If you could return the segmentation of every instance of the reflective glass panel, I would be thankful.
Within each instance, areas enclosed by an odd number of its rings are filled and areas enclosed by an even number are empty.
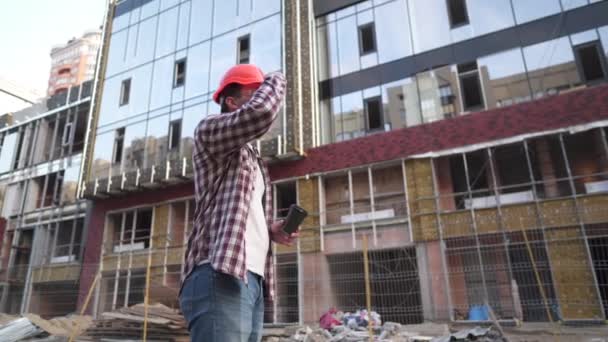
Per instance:
[[[478,59],[479,73],[485,96],[488,108],[501,107],[530,100],[530,89],[521,50],[518,48]]]
[[[194,146],[194,133],[195,129],[198,124],[206,115],[206,103],[202,103],[185,109],[183,114],[181,134],[182,134],[181,143],[181,155],[189,159],[191,158]]]
[[[424,1],[409,1],[412,24],[414,47],[414,51],[418,53],[442,46],[450,44],[450,31],[449,22],[447,14],[446,2],[443,0],[426,0]]]
[[[161,11],[173,6],[177,5],[180,1],[181,0],[161,0]]]
[[[337,25],[338,39],[338,50],[340,74],[343,75],[359,70],[360,66],[360,58],[358,36],[357,21],[355,16],[351,16],[338,21]]]
[[[212,42],[212,52],[210,79],[210,84],[209,86],[211,90],[215,90],[218,86],[221,78],[226,71],[227,70],[236,63],[236,47],[237,37],[236,32],[231,32],[231,33],[223,35],[217,38],[214,38]]]
[[[341,117],[343,128],[341,140],[348,140],[354,138],[360,137],[365,135],[365,126],[363,108],[363,100],[361,91],[358,91],[353,93],[341,96]]]
[[[189,28],[190,24],[189,22],[191,17],[190,12],[191,14],[191,7],[190,2],[186,2],[179,6],[179,13],[177,41],[177,50],[185,48],[188,44],[188,40]]]
[[[334,22],[318,28],[317,42],[318,48],[318,59],[319,77],[321,81],[338,76],[339,75],[338,56],[338,45],[337,38],[336,23]]]
[[[125,66],[125,58],[127,39],[128,30],[124,30],[116,33],[113,33],[110,42],[110,47],[108,55],[107,67],[106,72],[106,76],[113,75],[124,70]]]
[[[154,118],[148,120],[146,143],[146,167],[151,167],[154,165],[163,166],[167,159],[168,143],[168,135],[169,115],[163,115],[163,116]]]
[[[4,173],[10,171],[12,164],[16,141],[17,141],[18,133],[17,132],[5,135],[2,143],[2,147],[0,151],[0,173]]]
[[[571,88],[581,84],[581,82],[568,37],[565,37],[549,41],[526,47],[523,49],[533,94],[536,98],[548,95],[559,93],[559,91]]]
[[[455,116],[457,113],[461,112],[459,90],[457,79],[458,79],[457,72],[450,66],[446,66],[416,75],[418,85],[423,122],[431,122]]]
[[[211,26],[212,22],[211,17],[213,5],[213,1],[205,0],[192,0],[191,7],[192,5],[190,27],[189,45],[191,45],[210,38],[211,34]]]
[[[398,0],[383,5],[374,9],[374,14],[376,19],[375,24],[379,63],[384,63],[411,55],[412,51],[410,33],[409,19],[407,15],[406,0]]]
[[[515,23],[512,12],[511,5],[509,0],[494,0],[490,1],[484,0],[467,0],[467,6],[468,12],[474,36],[479,36],[488,33],[497,31],[514,25]]]
[[[138,168],[142,168],[144,160],[145,141],[146,131],[146,120],[141,122],[127,126],[125,130],[124,147],[123,154],[122,171],[127,172],[134,171]]]
[[[561,0],[562,4],[564,10],[567,10],[579,7],[584,6],[588,4],[588,1],[586,0]]]
[[[171,94],[173,87],[173,82],[174,64],[175,60],[173,55],[154,61],[154,72],[152,84],[152,92],[150,98],[150,110],[152,110],[166,106],[171,103]]]
[[[253,19],[256,20],[278,12],[281,10],[281,0],[256,0],[252,1],[253,7]]]
[[[251,36],[251,63],[255,64],[265,72],[277,71],[281,69],[282,54],[281,47],[281,30],[276,29],[281,26],[281,18],[279,14],[253,24]]]
[[[152,77],[152,62],[136,69],[132,71],[131,92],[129,106],[125,106],[129,109],[130,116],[138,115],[146,112],[149,107],[150,93],[150,89]],[[117,97],[116,101],[118,101]]]
[[[149,43],[154,41],[156,37],[156,33],[158,17],[156,16],[142,21],[139,25],[137,40],[137,48],[135,52],[135,56],[131,64],[135,66],[148,62],[153,59],[154,53],[154,44]]]
[[[189,49],[188,54],[188,62],[186,75],[185,94],[185,98],[187,99],[205,94],[209,92],[209,66],[210,48],[211,42],[205,42]]]
[[[383,107],[386,114],[386,118],[392,129],[396,129],[418,125],[422,122],[416,80],[413,78],[408,78],[403,80],[383,85]]]
[[[72,165],[65,169],[63,178],[61,194],[62,198],[62,204],[74,203],[76,200],[76,195],[78,183],[78,179],[80,172],[80,157],[76,160],[72,160]]]
[[[559,0],[537,0],[533,1],[525,0],[512,0],[513,5],[516,19],[517,23],[522,23],[527,22],[547,16],[558,13],[561,11],[560,3]]]
[[[159,15],[159,25],[156,43],[156,51],[155,56],[158,58],[174,51],[176,45],[178,18],[178,8],[175,7],[163,12]]]
[[[148,1],[142,6],[141,13],[141,18],[144,19],[149,17],[158,13],[159,6],[160,0],[151,0],[153,1]]]
[[[220,20],[213,20],[213,35],[216,36],[233,29],[236,28],[238,17],[238,5],[237,0],[220,0],[214,2],[214,18],[223,18]]]
[[[114,145],[114,131],[110,131],[102,134],[98,134],[95,139],[95,145],[93,155],[92,166],[91,179],[100,178],[104,178],[108,176],[109,168],[111,164],[112,157]]]
[[[604,53],[607,59],[607,63],[608,61],[608,26],[606,26],[598,28],[598,30],[602,46],[604,50]]]

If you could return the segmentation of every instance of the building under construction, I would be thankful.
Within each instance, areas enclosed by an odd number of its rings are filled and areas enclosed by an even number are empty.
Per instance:
[[[2,215],[4,226],[0,235],[2,242],[0,246],[0,312],[9,313],[34,312],[49,316],[58,316],[74,312],[77,308],[74,294],[78,289],[82,260],[83,243],[86,230],[87,201],[77,198],[77,189],[90,109],[92,82],[88,81],[55,95],[32,107],[10,115],[12,124],[0,129],[0,139],[2,146],[0,153],[0,187]]]
[[[411,0],[326,1],[126,0],[109,4],[91,102],[78,196],[88,205],[74,306],[82,307],[89,292],[94,296],[88,311],[96,314],[143,301],[147,291],[152,301],[176,304],[186,240],[191,227],[195,208],[191,159],[194,127],[204,116],[220,111],[210,97],[224,71],[236,63],[255,63],[265,71],[283,70],[288,80],[288,99],[276,123],[257,144],[271,167],[275,217],[282,217],[291,203],[298,203],[309,211],[296,247],[274,247],[278,299],[266,311],[267,323],[315,322],[331,306],[347,312],[365,307],[363,241],[368,241],[372,308],[386,320],[412,324],[428,320],[467,321],[475,308],[488,307],[499,320],[604,322],[608,311],[608,85],[608,5],[606,1],[547,0],[540,3],[516,0],[477,1]],[[9,219],[3,256],[17,254],[21,246]],[[38,307],[53,306],[40,297]],[[34,310],[32,304],[19,307],[21,311]]]

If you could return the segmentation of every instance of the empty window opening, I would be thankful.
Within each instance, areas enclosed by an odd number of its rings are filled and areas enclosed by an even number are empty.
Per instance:
[[[70,122],[66,124],[64,129],[61,143],[62,147],[66,147],[69,146],[71,139],[72,130],[73,124]]]
[[[150,236],[152,225],[153,208],[144,208],[110,216],[108,222],[106,238],[108,242],[108,251],[111,253],[117,253],[134,251],[149,248],[150,244]]]
[[[275,262],[276,274],[277,304],[276,321],[271,318],[272,311],[269,307],[265,312],[266,322],[281,323],[296,323],[299,319],[298,282],[298,275],[297,256],[294,252],[290,254],[280,254],[276,255],[276,264]]]
[[[86,132],[88,111],[82,109],[78,114],[76,118],[75,127],[74,138],[73,136],[72,152],[74,153],[82,151],[84,147],[84,143]]]
[[[460,26],[465,25],[469,23],[466,2],[465,0],[448,0],[447,3],[448,11],[450,22],[451,27],[454,28]]]
[[[50,259],[50,263],[69,263],[79,260],[82,235],[82,231],[84,224],[84,219],[81,218],[76,220],[70,220],[62,221],[56,224],[56,227],[51,230],[51,251],[49,255]]]
[[[237,41],[237,64],[245,64],[249,63],[250,59],[250,35],[246,35],[246,36],[239,37]]]
[[[376,47],[375,28],[374,23],[369,23],[359,27],[359,35],[360,55],[364,55],[370,53],[376,52]]]
[[[475,62],[458,65],[458,70],[462,94],[463,96],[463,105],[465,110],[475,110],[484,107],[483,96],[476,62]]]
[[[276,184],[276,203],[277,207],[276,210],[278,218],[282,218],[286,217],[290,206],[297,203],[296,182],[288,182],[284,183]]]
[[[23,146],[26,132],[24,131],[26,130],[20,130],[19,135],[16,152],[15,153],[15,157],[12,169],[18,169],[20,166],[20,162]]]
[[[120,100],[119,102],[120,106],[128,104],[130,99],[131,79],[127,79],[122,81],[120,95]]]
[[[423,321],[422,309],[416,252],[414,248],[398,249],[375,251],[369,253],[369,265],[373,310],[378,312],[383,320],[397,322],[404,324],[417,324]],[[363,253],[356,253],[327,255],[329,267],[331,285],[337,307],[346,312],[354,312],[365,306],[365,284],[363,280],[364,266]]]
[[[170,124],[169,131],[169,141],[168,148],[170,151],[179,149],[181,137],[181,119],[177,119],[179,120],[172,121]]]
[[[113,149],[113,155],[112,162],[115,164],[120,164],[122,161],[124,142],[125,128],[120,128],[115,131],[115,137]]]
[[[495,170],[497,186],[500,188],[500,193],[517,193],[532,191],[531,178],[525,148],[523,144],[513,144],[497,147],[495,148],[494,153]],[[531,192],[528,198],[532,197]]]
[[[365,101],[366,123],[368,131],[383,130],[384,124],[381,97],[377,97],[373,98],[367,99]]]
[[[586,44],[576,47],[575,46],[577,60],[582,76],[586,82],[591,82],[605,79],[606,75],[605,67],[602,62],[602,56],[599,44],[598,42],[591,42],[593,43]]]
[[[186,61],[187,60],[183,59],[175,62],[174,75],[174,82],[173,86],[175,87],[179,87],[184,85],[185,84],[186,72]]]

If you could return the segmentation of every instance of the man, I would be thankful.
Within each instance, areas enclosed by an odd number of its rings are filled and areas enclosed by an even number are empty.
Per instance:
[[[296,238],[296,234],[288,235],[282,231],[283,222],[272,222],[271,189],[267,171],[256,147],[251,143],[269,130],[283,102],[286,86],[284,76],[278,72],[264,76],[260,69],[253,65],[241,64],[230,69],[224,76],[218,89],[213,96],[214,101],[221,105],[221,114],[207,117],[200,122],[195,131],[195,145],[193,153],[195,180],[196,206],[193,230],[190,234],[185,259],[184,279],[180,295],[181,308],[188,322],[192,341],[216,341],[221,342],[244,341],[260,341],[264,316],[264,292],[270,300],[274,298],[274,278],[271,254],[270,241],[288,245]]]

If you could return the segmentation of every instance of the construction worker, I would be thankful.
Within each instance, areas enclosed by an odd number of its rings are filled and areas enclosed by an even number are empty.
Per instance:
[[[180,299],[180,304],[184,315],[188,322],[192,341],[230,342],[235,341],[260,341],[264,316],[264,297],[274,299],[274,281],[270,241],[291,246],[297,235],[283,232],[283,221],[272,222],[272,193],[267,170],[254,143],[270,129],[284,100],[286,84],[284,76],[277,72],[265,76],[258,67],[248,64],[242,64],[233,67],[227,71],[212,99],[221,106],[221,114],[205,117],[195,129],[195,145],[193,155],[196,203],[194,226],[188,240]]]

